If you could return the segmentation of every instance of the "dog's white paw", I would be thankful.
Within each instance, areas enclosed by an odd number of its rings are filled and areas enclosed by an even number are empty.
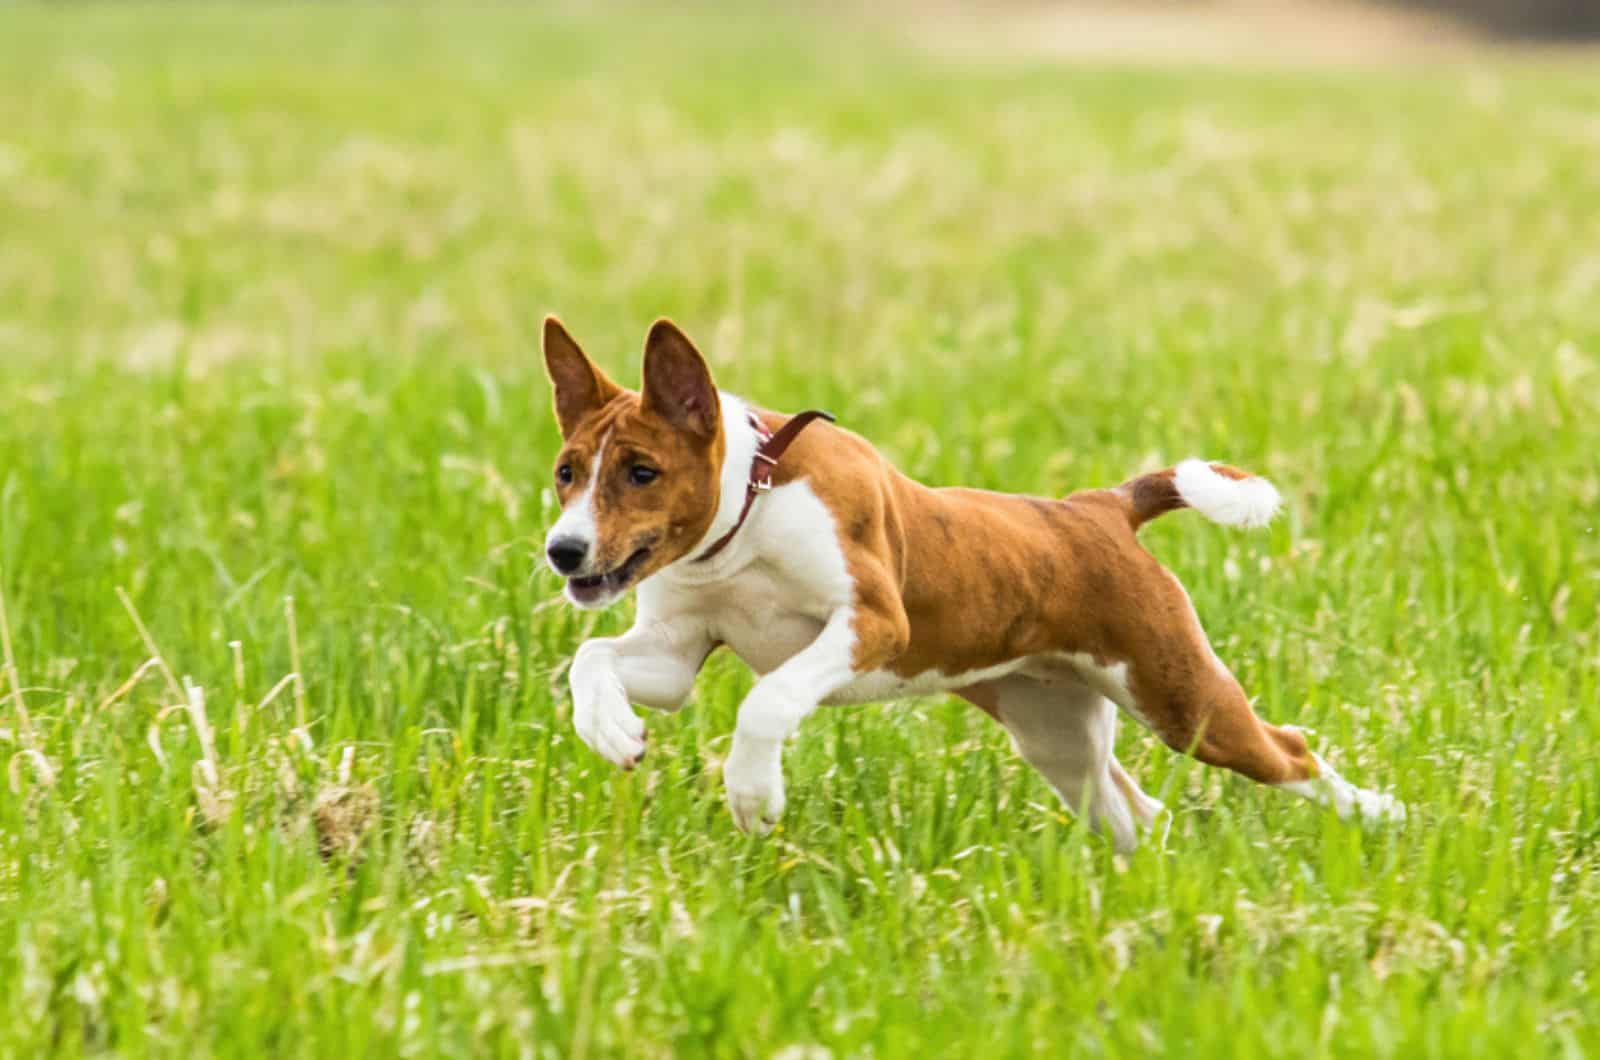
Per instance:
[[[646,732],[644,723],[632,709],[627,693],[614,669],[614,659],[607,641],[589,641],[580,647],[575,657],[570,677],[573,696],[573,722],[580,739],[595,752],[620,768],[633,769],[645,753]]]
[[[783,814],[785,798],[780,754],[776,751],[752,751],[736,737],[733,750],[724,766],[724,779],[731,812],[737,827],[748,834],[763,835],[769,833]]]
[[[1353,788],[1354,813],[1363,824],[1373,825],[1389,823],[1402,824],[1406,821],[1407,812],[1405,804],[1389,794],[1360,788]],[[1351,816],[1348,811],[1343,816]]]
[[[579,737],[586,745],[616,766],[628,770],[634,768],[643,757],[646,747],[646,732],[644,723],[624,701],[607,704],[603,702],[586,707],[574,707],[574,724]]]
[[[1359,787],[1349,782],[1320,757],[1316,758],[1320,774],[1309,780],[1283,784],[1278,787],[1316,802],[1331,806],[1341,819],[1354,820],[1364,825],[1404,824],[1407,814],[1405,805],[1392,795]]]
[[[1391,795],[1354,785],[1328,767],[1320,780],[1326,787],[1327,794],[1326,801],[1332,804],[1340,818],[1354,820],[1363,825],[1402,824],[1406,818],[1406,809],[1403,803]]]

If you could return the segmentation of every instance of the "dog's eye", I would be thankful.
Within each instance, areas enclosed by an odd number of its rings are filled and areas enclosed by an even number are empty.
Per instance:
[[[629,475],[632,484],[640,486],[647,485],[655,481],[659,476],[659,472],[653,468],[640,464],[630,466]]]
[[[573,467],[569,464],[561,464],[556,471],[556,477],[559,484],[564,485],[571,485],[574,479]]]

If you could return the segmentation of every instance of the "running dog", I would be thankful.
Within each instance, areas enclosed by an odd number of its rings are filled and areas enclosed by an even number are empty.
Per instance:
[[[1404,818],[1402,803],[1349,783],[1309,748],[1300,731],[1258,719],[1236,679],[1212,650],[1185,589],[1137,540],[1139,527],[1166,512],[1189,507],[1223,526],[1262,527],[1277,513],[1280,495],[1268,481],[1223,464],[1190,460],[1107,489],[1084,490],[1059,500],[958,488],[928,489],[900,473],[866,441],[816,411],[786,417],[720,392],[695,344],[669,320],[656,321],[646,339],[640,392],[615,385],[552,316],[544,326],[544,355],[563,443],[554,472],[562,513],[545,540],[548,559],[578,608],[602,608],[637,587],[637,618],[626,634],[582,643],[569,669],[576,731],[589,747],[622,769],[635,767],[646,750],[645,728],[630,703],[671,711],[682,706],[707,655],[724,644],[761,675],[740,707],[724,778],[733,819],[746,832],[767,832],[784,811],[783,744],[817,707],[951,691],[992,715],[1071,809],[1128,851],[1164,809],[1140,788],[1113,755],[1119,709],[1176,750],[1368,821]]]

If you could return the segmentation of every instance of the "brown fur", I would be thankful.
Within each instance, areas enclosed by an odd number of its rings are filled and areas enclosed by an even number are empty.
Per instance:
[[[714,387],[697,353],[685,356],[686,338],[666,321],[652,329],[646,345],[644,390],[638,394],[615,385],[594,367],[553,317],[546,324],[546,362],[554,385],[556,413],[565,440],[555,464],[572,466],[573,482],[555,485],[563,505],[589,487],[593,462],[603,442],[608,450],[603,480],[595,484],[594,505],[598,535],[595,546],[595,567],[605,570],[622,564],[640,548],[650,548],[651,554],[634,577],[635,583],[681,557],[705,535],[716,510],[706,499],[717,497],[725,443]],[[633,463],[643,463],[661,473],[657,481],[641,486],[630,481],[629,472]],[[627,454],[631,459],[613,460],[612,453]]]
[[[1315,777],[1317,764],[1299,733],[1265,724],[1254,715],[1238,683],[1212,653],[1185,590],[1136,539],[1136,528],[1163,512],[1183,507],[1169,468],[1113,489],[1084,490],[1061,500],[957,488],[929,489],[898,472],[865,440],[846,430],[819,424],[798,436],[775,473],[775,486],[803,478],[833,514],[854,589],[855,671],[889,670],[906,678],[932,670],[955,675],[1026,658],[1083,653],[1102,664],[1125,663],[1138,714],[1171,746],[1268,784]],[[606,478],[595,486],[598,567],[619,565],[640,548],[652,549],[638,579],[683,556],[706,534],[714,515],[725,442],[714,389],[699,353],[674,325],[659,321],[647,339],[643,394],[628,392],[605,379],[552,317],[546,328],[546,361],[556,392],[556,410],[566,443],[557,462],[574,466],[574,482],[560,488],[563,503],[588,483],[589,467],[602,441],[662,471],[661,479],[645,487],[629,482],[626,461],[607,460]],[[991,689],[976,683],[962,694],[997,718],[1003,709]],[[766,429],[776,431],[785,417],[763,411]],[[1230,479],[1249,476],[1227,465],[1211,465]]]
[[[1316,776],[1316,762],[1300,733],[1267,725],[1255,716],[1239,684],[1213,656],[1185,591],[1135,537],[1135,528],[1162,511],[1183,507],[1181,499],[1161,497],[1161,482],[1171,489],[1171,470],[1135,481],[1132,488],[1086,490],[1058,500],[959,488],[928,489],[898,472],[864,440],[845,429],[816,428],[799,438],[777,473],[778,483],[804,477],[835,516],[856,590],[856,669],[887,668],[906,678],[932,669],[951,674],[980,670],[1023,657],[1059,653],[1085,653],[1101,663],[1126,662],[1140,713],[1169,746],[1269,784]],[[967,698],[998,717],[995,705],[981,687],[965,690]],[[1225,465],[1212,465],[1232,479],[1249,475]],[[764,413],[769,430],[783,418]]]

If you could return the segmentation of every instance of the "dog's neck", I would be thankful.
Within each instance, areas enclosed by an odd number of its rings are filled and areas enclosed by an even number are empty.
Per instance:
[[[658,572],[672,581],[703,584],[723,579],[743,568],[754,558],[754,536],[743,531],[732,538],[726,547],[709,559],[697,562],[710,546],[733,528],[743,507],[752,466],[760,440],[750,422],[751,412],[743,399],[719,390],[720,412],[724,437],[724,456],[718,479],[719,489],[715,515],[705,534],[684,556]],[[750,515],[752,523],[760,515],[757,510]]]

